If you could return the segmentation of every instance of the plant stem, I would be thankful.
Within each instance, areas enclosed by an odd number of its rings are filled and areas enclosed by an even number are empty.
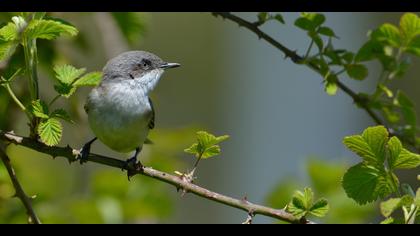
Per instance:
[[[314,40],[312,39],[309,46],[307,50],[304,59],[305,57],[305,61],[309,56],[310,52],[314,43]]]
[[[32,101],[39,99],[39,91],[38,82],[37,67],[38,61],[37,56],[37,52],[36,39],[32,39],[23,34],[22,43],[23,43],[24,53],[25,58],[26,72],[28,76],[28,84],[30,95]],[[30,127],[30,137],[36,139],[38,136],[36,130],[39,122],[39,118],[32,116]],[[41,19],[43,16],[43,14],[31,14],[29,21],[34,19],[35,17]]]
[[[59,98],[62,96],[59,94],[55,96],[51,101],[48,106],[51,107],[54,102]]]
[[[4,164],[6,168],[11,179],[13,185],[16,191],[15,196],[19,198],[23,204],[26,209],[27,214],[29,217],[28,221],[31,223],[35,224],[39,224],[41,223],[34,210],[32,206],[31,199],[31,198],[26,195],[23,189],[18,180],[14,170],[12,166],[11,165],[9,157],[7,155],[4,150],[0,149],[0,158]]]

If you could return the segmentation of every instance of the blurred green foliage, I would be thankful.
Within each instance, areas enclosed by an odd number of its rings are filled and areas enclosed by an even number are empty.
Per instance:
[[[360,223],[371,222],[377,214],[375,204],[369,204],[362,206],[359,205],[347,196],[341,185],[341,179],[345,172],[347,167],[347,165],[340,163],[336,163],[329,161],[324,161],[314,157],[309,159],[306,166],[309,181],[308,185],[311,186],[316,196],[321,196],[327,199],[330,206],[329,210],[324,218],[317,218],[315,222],[330,223]],[[296,189],[303,189],[303,180],[297,179],[291,176],[290,181],[282,181],[275,186],[272,191],[267,197],[266,201],[269,206],[277,208],[283,208],[290,202],[290,196],[294,193]]]

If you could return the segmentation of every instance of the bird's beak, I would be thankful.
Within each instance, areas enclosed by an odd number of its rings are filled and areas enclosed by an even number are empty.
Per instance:
[[[163,64],[159,67],[163,69],[174,68],[178,67],[181,65],[178,63],[166,63],[164,64]]]

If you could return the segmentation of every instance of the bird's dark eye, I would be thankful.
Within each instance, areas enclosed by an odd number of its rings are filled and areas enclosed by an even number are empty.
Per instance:
[[[145,59],[143,60],[142,61],[139,65],[140,67],[144,68],[148,68],[150,65],[150,61]]]

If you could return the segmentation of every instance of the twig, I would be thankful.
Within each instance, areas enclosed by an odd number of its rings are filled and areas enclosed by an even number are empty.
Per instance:
[[[246,28],[257,35],[259,39],[263,39],[270,44],[284,53],[286,58],[290,58],[294,63],[299,64],[305,65],[316,72],[322,76],[320,68],[315,64],[311,62],[306,62],[304,58],[296,53],[296,52],[288,48],[264,32],[259,29],[256,25],[246,20],[239,17],[228,12],[213,12],[212,14],[215,16],[220,16],[225,19],[227,19],[236,23],[240,26],[242,26]],[[361,108],[366,111],[373,120],[377,125],[386,125],[373,110],[369,106],[369,99],[363,97],[359,95],[348,87],[343,83],[337,79],[336,83],[338,87],[346,94],[351,97],[356,104]],[[389,130],[390,136],[396,136],[409,145],[416,149],[417,152],[420,152],[420,147],[417,146],[414,141],[407,138],[401,135],[395,133],[391,130]]]
[[[124,169],[133,173],[150,177],[174,186],[178,189],[183,189],[198,196],[248,212],[255,214],[263,215],[285,221],[291,223],[314,223],[309,221],[303,221],[282,209],[276,209],[252,203],[242,199],[237,199],[220,194],[209,190],[184,180],[178,176],[176,176],[147,167],[135,169],[132,167],[127,167],[124,161],[96,154],[91,153],[88,158],[88,161],[120,169]],[[17,145],[23,146],[48,155],[54,158],[59,156],[67,159],[71,163],[77,161],[77,155],[79,154],[79,150],[74,149],[69,146],[63,147],[55,146],[51,147],[30,138],[20,136],[10,133],[0,131],[0,139]]]
[[[32,206],[31,199],[31,198],[26,195],[23,189],[18,180],[14,170],[12,166],[11,165],[10,160],[6,153],[5,154],[4,150],[0,149],[0,157],[6,168],[11,179],[13,185],[16,191],[15,196],[19,198],[23,204],[26,209],[27,214],[29,217],[29,222],[32,223],[37,224],[41,224],[41,223],[34,210]]]

